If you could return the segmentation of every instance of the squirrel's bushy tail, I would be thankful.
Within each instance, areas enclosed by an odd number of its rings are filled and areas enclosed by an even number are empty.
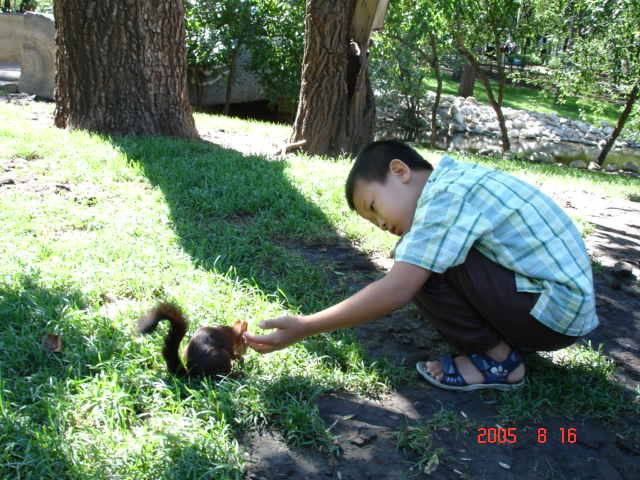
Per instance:
[[[164,347],[162,353],[167,365],[168,370],[173,374],[183,376],[188,374],[179,356],[179,345],[187,331],[188,323],[179,307],[170,303],[162,303],[138,320],[137,328],[139,333],[148,334],[153,332],[161,320],[169,320],[171,325],[170,329],[165,339]]]

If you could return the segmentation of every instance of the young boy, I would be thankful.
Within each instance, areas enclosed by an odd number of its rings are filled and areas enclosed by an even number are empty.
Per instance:
[[[395,249],[395,263],[386,275],[340,303],[312,315],[302,317],[289,315],[261,322],[261,328],[277,330],[267,335],[245,334],[246,342],[258,352],[266,353],[283,348],[310,335],[364,323],[388,314],[413,300],[425,316],[462,355],[416,364],[418,372],[433,385],[449,390],[472,390],[484,388],[507,390],[518,388],[524,384],[525,367],[519,352],[559,349],[570,345],[597,326],[591,266],[583,241],[570,219],[554,202],[534,187],[512,176],[484,166],[455,161],[445,155],[435,169],[414,150],[396,140],[369,143],[358,156],[346,182],[346,195],[350,208],[380,228],[402,237]]]

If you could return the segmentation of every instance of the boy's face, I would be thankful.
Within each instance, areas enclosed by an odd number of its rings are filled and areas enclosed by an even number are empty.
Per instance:
[[[375,181],[373,182],[361,179],[356,180],[353,196],[354,204],[358,214],[378,227],[395,235],[401,236],[410,229],[415,211],[417,202],[425,182],[420,182],[418,176],[405,163],[398,159],[394,159],[390,163],[386,181],[382,183]]]

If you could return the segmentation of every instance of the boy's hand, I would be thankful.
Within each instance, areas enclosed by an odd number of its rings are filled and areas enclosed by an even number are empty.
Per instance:
[[[244,339],[249,346],[260,353],[269,353],[286,347],[306,337],[306,333],[300,317],[288,314],[277,318],[265,320],[259,323],[260,328],[267,329],[277,329],[277,331],[264,335],[256,335],[248,333],[244,333]]]

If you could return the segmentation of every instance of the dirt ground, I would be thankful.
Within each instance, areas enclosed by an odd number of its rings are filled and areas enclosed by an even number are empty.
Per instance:
[[[479,444],[477,426],[496,427],[497,410],[480,392],[456,393],[439,390],[422,381],[416,374],[415,381],[378,401],[341,393],[324,396],[316,402],[321,415],[337,437],[340,456],[329,458],[309,449],[291,449],[276,432],[253,433],[240,441],[248,460],[247,479],[315,479],[336,478],[341,480],[425,478],[448,479],[640,479],[640,435],[631,438],[623,432],[640,431],[638,419],[621,419],[620,425],[607,425],[588,419],[569,419],[548,415],[540,425],[518,425],[516,442],[511,444]],[[590,254],[603,267],[595,269],[598,314],[601,326],[585,338],[595,345],[602,344],[605,353],[615,361],[617,379],[629,392],[630,402],[640,382],[640,203],[619,199],[605,199],[596,193],[540,184],[540,188],[553,198],[572,215],[591,222],[596,228],[586,241]],[[384,356],[412,368],[418,358],[433,358],[449,351],[438,333],[417,317],[410,308],[360,327],[356,331],[368,352],[375,358]],[[440,465],[435,465],[430,475],[415,469],[416,458],[397,449],[396,432],[412,424],[431,417],[443,408],[460,413],[461,422],[473,422],[466,432],[438,431],[436,446],[446,452]],[[358,272],[360,280],[351,286],[354,291],[381,275],[390,263],[389,259],[371,258],[359,253],[345,240],[332,244],[294,246],[311,260],[331,262],[333,271],[344,273]],[[282,139],[258,139],[239,134],[214,130],[200,133],[205,140],[246,153],[274,154]],[[31,118],[40,125],[50,125],[52,108],[49,104]],[[576,443],[562,443],[562,428],[575,428]],[[548,430],[548,442],[537,442],[536,431],[540,426]]]

